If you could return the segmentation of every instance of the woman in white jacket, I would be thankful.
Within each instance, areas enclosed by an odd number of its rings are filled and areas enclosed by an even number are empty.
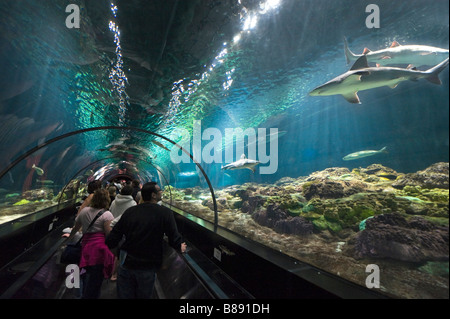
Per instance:
[[[111,227],[113,227],[117,222],[118,221],[125,210],[133,206],[137,205],[136,201],[133,199],[132,194],[133,189],[130,185],[126,185],[121,189],[120,194],[118,194],[112,202],[109,209],[115,219],[111,222]]]
[[[120,192],[111,203],[109,210],[112,214],[114,216],[114,220],[109,224],[112,228],[118,221],[125,210],[133,206],[137,205],[136,201],[132,197],[133,188],[129,185],[125,185]],[[113,273],[110,280],[114,281],[117,280],[117,274],[118,260],[116,256],[113,269]]]

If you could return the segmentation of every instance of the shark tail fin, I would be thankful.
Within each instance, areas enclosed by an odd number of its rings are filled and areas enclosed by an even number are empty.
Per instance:
[[[349,64],[356,60],[359,56],[355,54],[349,49],[348,44],[346,37],[344,37],[344,48],[347,64]]]
[[[386,146],[384,147],[380,150],[380,152],[387,153],[388,153],[387,148]]]
[[[441,71],[445,69],[449,63],[449,58],[447,58],[447,59],[440,63],[434,67],[426,71],[429,75],[429,76],[425,78],[430,82],[434,84],[441,85],[442,83],[438,76]]]

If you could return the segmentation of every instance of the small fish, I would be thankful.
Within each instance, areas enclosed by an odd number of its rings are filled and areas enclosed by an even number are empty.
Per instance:
[[[94,174],[94,171],[91,169],[90,169],[84,173],[84,176],[90,176]]]
[[[153,140],[151,142],[160,147],[168,151],[170,151],[168,148],[161,143],[157,141]]]
[[[18,193],[9,193],[11,194],[7,194],[6,193],[5,198],[11,198],[20,196],[20,194]]]
[[[14,180],[10,171],[8,171],[8,176],[11,183],[14,184]]]
[[[398,198],[404,199],[412,202],[421,203],[425,203],[425,201],[419,198],[411,196],[395,196]]]
[[[198,173],[195,171],[190,171],[186,172],[182,172],[177,174],[178,177],[191,177],[198,176]]]
[[[37,180],[35,181],[44,185],[50,185],[54,184],[54,181],[50,180]]]
[[[59,158],[55,166],[58,166],[61,162],[64,157],[65,157],[68,152],[72,147],[72,146],[73,145],[69,146],[63,151],[59,157]]]
[[[340,180],[346,181],[349,181],[355,178],[354,177],[352,174],[344,174],[340,176],[337,178]]]
[[[32,165],[32,169],[34,169],[36,171],[37,175],[42,176],[44,174],[44,170],[38,167],[34,164]]]
[[[57,124],[61,123],[55,130],[55,131],[59,131],[64,127],[64,123],[62,122],[60,122]]]
[[[388,153],[385,146],[380,150],[369,150],[361,151],[349,154],[343,157],[343,160],[347,161],[350,160],[354,160],[366,157],[371,156],[382,153]]]
[[[255,172],[255,166],[261,163],[257,160],[247,159],[244,153],[241,157],[239,160],[232,163],[226,165],[221,168],[222,170],[226,170],[245,169],[249,169],[253,172]]]

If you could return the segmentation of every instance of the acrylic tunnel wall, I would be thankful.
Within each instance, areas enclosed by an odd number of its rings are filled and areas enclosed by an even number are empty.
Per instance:
[[[164,191],[164,203],[172,205],[172,194],[170,180],[176,185],[180,183],[178,179],[180,175],[170,174],[169,170],[160,167],[155,155],[151,154],[150,147],[146,148],[136,145],[124,144],[128,140],[143,141],[145,136],[149,135],[162,141],[150,140],[152,144],[156,145],[166,152],[171,152],[163,143],[169,144],[192,160],[194,165],[201,176],[197,175],[195,179],[188,182],[191,187],[200,186],[200,183],[209,187],[209,196],[214,216],[213,221],[217,221],[217,209],[213,189],[209,180],[202,168],[194,159],[191,154],[176,143],[162,136],[142,129],[111,126],[85,129],[67,133],[57,136],[48,140],[42,139],[38,141],[38,145],[23,153],[0,172],[0,182],[10,189],[2,188],[3,193],[10,191],[2,199],[2,223],[22,217],[66,201],[79,200],[87,194],[87,187],[90,181],[100,180],[105,188],[113,182],[138,180],[142,184],[151,181],[156,181]],[[80,154],[75,150],[85,143],[92,146],[97,142],[97,147],[94,152]],[[97,135],[109,136],[113,141],[103,147]],[[114,136],[115,131],[121,132]],[[62,153],[57,153],[62,149]]]
[[[80,11],[66,11],[68,1],[54,0],[45,2],[4,0],[0,9],[0,171],[42,143],[69,133],[97,127],[132,127],[138,130],[99,130],[68,136],[28,155],[0,178],[0,220],[14,218],[29,206],[30,212],[52,203],[67,183],[80,184],[78,195],[89,180],[100,178],[105,181],[119,175],[160,182],[171,205],[258,244],[352,282],[394,298],[448,298],[449,274],[448,248],[449,215],[449,74],[448,69],[449,3],[443,0],[429,1],[271,0],[211,1],[207,0],[103,1],[72,1]],[[186,152],[159,136],[163,136],[182,147]],[[71,184],[64,192],[70,196]]]

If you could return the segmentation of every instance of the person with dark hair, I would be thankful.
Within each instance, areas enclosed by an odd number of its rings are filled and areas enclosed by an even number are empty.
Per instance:
[[[83,202],[82,203],[78,209],[76,216],[78,216],[81,211],[85,208],[89,206],[92,200],[95,190],[100,189],[101,189],[103,183],[99,180],[95,180],[88,183],[87,192],[88,190],[88,196],[84,198]],[[69,237],[71,232],[74,228],[65,228],[63,231],[63,237]],[[81,237],[81,228],[78,235],[77,233],[77,237]],[[76,237],[74,235],[73,237],[72,240]]]
[[[80,228],[83,230],[82,249],[82,254],[79,266],[82,274],[82,299],[95,299],[99,298],[101,291],[101,286],[104,278],[109,278],[112,273],[114,261],[114,256],[105,243],[105,238],[111,230],[110,222],[115,218],[108,209],[110,205],[110,201],[109,192],[104,189],[96,189],[89,206],[81,210],[75,220],[75,225],[70,233],[69,240],[77,233]],[[100,215],[90,228],[90,224],[99,213]]]
[[[117,190],[115,186],[112,185],[107,188],[108,190],[111,202],[111,205],[112,203],[115,199],[117,194]]]
[[[93,194],[97,189],[101,189],[102,185],[101,181],[99,180],[95,180],[88,183],[88,185],[87,190],[89,194],[83,202],[81,206],[79,207],[77,215],[84,208],[90,205],[91,199],[92,201]]]
[[[154,181],[143,185],[141,191],[143,203],[137,205],[127,209],[113,228],[106,240],[106,243],[110,249],[115,249],[125,235],[125,240],[121,246],[119,259],[120,263],[118,272],[117,287],[118,297],[122,299],[146,298],[151,298],[154,286],[156,273],[162,263],[164,234],[167,235],[170,246],[182,253],[186,251],[186,244],[182,242],[182,238],[178,231],[172,211],[166,207],[157,204],[161,199],[162,195],[162,191],[158,185]]]
[[[137,203],[139,202],[136,198],[137,193],[141,191],[140,182],[138,179],[136,179],[132,181],[131,185],[133,189],[132,194],[131,194],[133,198],[136,202]]]

